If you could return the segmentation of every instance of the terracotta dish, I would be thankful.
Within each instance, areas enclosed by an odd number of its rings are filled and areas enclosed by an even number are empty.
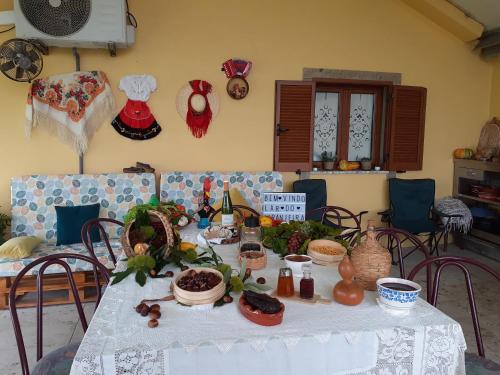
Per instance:
[[[255,310],[248,304],[246,302],[244,295],[241,295],[239,302],[239,308],[241,313],[249,320],[257,324],[264,326],[271,326],[278,325],[282,323],[285,308],[284,304],[281,304],[281,309],[279,312],[272,314],[266,314],[259,310]]]

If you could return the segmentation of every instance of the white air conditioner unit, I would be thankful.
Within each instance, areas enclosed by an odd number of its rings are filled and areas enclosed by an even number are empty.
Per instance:
[[[135,42],[135,29],[127,23],[127,10],[125,0],[14,0],[13,20],[16,27],[16,34],[18,38],[39,40],[49,46],[65,47],[102,48],[127,47]],[[4,12],[4,16],[0,15],[0,19],[4,24],[12,12]]]

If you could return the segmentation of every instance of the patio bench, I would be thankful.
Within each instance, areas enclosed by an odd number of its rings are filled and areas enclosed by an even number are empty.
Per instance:
[[[0,259],[0,309],[8,307],[8,295],[12,281],[21,269],[35,260],[43,256],[56,253],[74,253],[88,255],[86,247],[81,243],[57,246],[57,224],[55,206],[68,206],[100,203],[99,216],[121,220],[130,208],[137,204],[148,202],[156,192],[154,174],[143,174],[49,175],[41,175],[16,177],[11,180],[12,218],[12,237],[25,236],[37,236],[43,241],[33,252],[31,256],[18,260]],[[44,305],[72,303],[72,294],[68,293],[70,288],[65,274],[59,266],[53,265],[46,272],[48,278],[45,284],[46,290],[62,291],[52,298],[45,300]],[[92,269],[85,263],[81,263],[75,260],[70,266],[75,276],[80,298],[84,301],[92,300],[94,296],[87,294],[86,287],[94,286]],[[23,280],[23,284],[18,287],[19,296],[36,290],[36,278],[37,268],[33,268]],[[98,260],[109,269],[115,268],[104,243],[98,243],[93,246]],[[121,251],[121,245],[119,241],[121,229],[116,226],[108,226],[107,231],[111,246],[117,257]],[[21,301],[17,306],[34,306],[36,301]]]
[[[206,177],[209,177],[211,181],[211,188],[210,205],[223,198],[223,181],[229,181],[230,190],[235,187],[246,201],[248,205],[259,212],[261,212],[261,194],[264,192],[283,192],[283,179],[281,173],[268,171],[260,172],[240,172],[236,171],[228,172],[187,172],[173,171],[161,173],[160,184],[160,200],[167,201],[173,200],[175,203],[184,205],[188,213],[192,214],[196,212],[199,202],[199,196],[203,189],[203,183]]]

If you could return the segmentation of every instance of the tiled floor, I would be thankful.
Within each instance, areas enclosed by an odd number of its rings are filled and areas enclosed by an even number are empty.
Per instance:
[[[500,285],[482,272],[476,270],[472,273],[477,300],[480,321],[487,357],[500,363],[500,301],[499,297]],[[470,352],[476,352],[474,333],[462,274],[456,270],[447,270],[443,277],[438,307],[462,324]],[[69,343],[81,340],[83,334],[77,319],[76,309],[72,306],[56,306],[44,308],[44,320],[45,353]],[[17,350],[8,311],[0,311],[0,353],[1,375],[7,375],[20,374],[20,370]],[[19,312],[29,359],[32,364],[35,360],[36,346],[36,325],[34,309],[21,309]],[[490,265],[500,272],[500,263],[488,259],[470,252],[460,250],[452,246],[449,252],[450,255],[462,255],[476,258]],[[94,304],[87,304],[84,309],[89,320],[92,315]],[[408,269],[419,261],[419,255],[407,259]],[[398,275],[398,271],[395,267],[393,271],[394,275]]]

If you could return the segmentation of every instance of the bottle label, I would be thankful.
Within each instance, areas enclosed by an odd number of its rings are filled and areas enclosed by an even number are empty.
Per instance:
[[[222,214],[222,226],[233,226],[234,224],[234,214]]]

